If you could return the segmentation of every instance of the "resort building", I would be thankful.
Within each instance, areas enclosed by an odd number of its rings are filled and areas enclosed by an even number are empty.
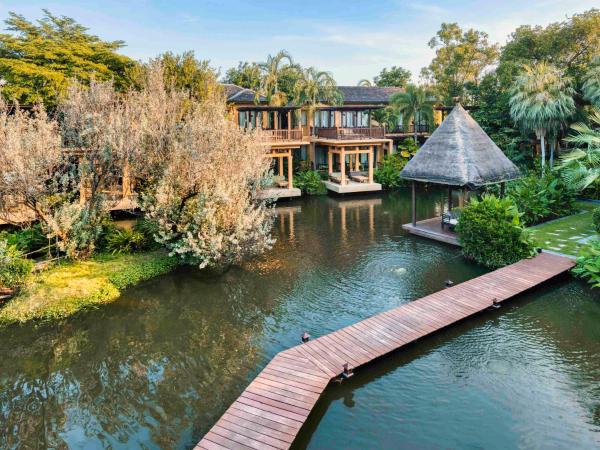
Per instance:
[[[294,167],[304,167],[328,173],[326,185],[331,192],[342,193],[380,191],[381,185],[373,181],[373,172],[384,156],[394,152],[395,142],[413,135],[415,123],[405,130],[400,127],[389,131],[374,119],[373,113],[389,105],[390,97],[397,92],[402,92],[402,87],[338,86],[343,99],[340,105],[321,104],[311,115],[308,108],[294,105],[274,106],[251,90],[225,83],[224,87],[232,116],[241,128],[259,129],[267,148],[267,154],[275,160],[273,185],[268,190],[268,195],[274,197],[294,197],[293,184]],[[416,124],[419,135],[426,137],[429,131],[424,124]]]

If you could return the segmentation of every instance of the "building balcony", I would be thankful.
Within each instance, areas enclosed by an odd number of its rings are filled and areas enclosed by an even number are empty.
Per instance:
[[[341,127],[335,127],[325,128],[317,127],[313,129],[313,133],[317,138],[336,140],[350,140],[373,139],[385,139],[385,131],[384,127],[355,127],[351,128]]]
[[[286,129],[260,130],[259,133],[260,139],[265,142],[278,142],[303,141],[303,134],[302,129],[299,128],[295,129]]]
[[[401,125],[394,128],[386,130],[386,135],[395,134],[414,134],[415,130],[415,125],[411,124],[409,127],[405,127]],[[419,134],[427,134],[430,132],[430,128],[428,124],[416,124],[416,132]]]

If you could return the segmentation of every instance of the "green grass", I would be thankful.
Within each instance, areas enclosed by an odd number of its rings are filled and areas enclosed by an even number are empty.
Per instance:
[[[63,318],[83,309],[96,307],[113,301],[118,298],[122,290],[137,283],[169,272],[177,266],[177,260],[170,257],[162,251],[117,255],[99,255],[90,260],[68,262],[56,264],[41,272],[30,276],[20,293],[0,309],[0,324],[4,325],[18,322],[22,323],[31,320],[49,320]]]
[[[538,246],[544,249],[569,255],[577,256],[580,250],[588,244],[591,239],[595,239],[597,235],[592,222],[592,212],[599,205],[587,202],[578,202],[577,205],[582,212],[573,215],[558,219],[529,228]]]

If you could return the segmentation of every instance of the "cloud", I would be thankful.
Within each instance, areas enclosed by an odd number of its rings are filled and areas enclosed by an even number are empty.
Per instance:
[[[429,15],[443,16],[448,14],[447,10],[440,6],[435,5],[431,4],[415,3],[409,3],[407,6],[412,9],[419,12],[425,13]]]

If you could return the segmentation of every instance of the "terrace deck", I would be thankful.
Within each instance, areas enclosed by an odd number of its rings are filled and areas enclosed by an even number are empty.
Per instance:
[[[195,449],[286,449],[291,446],[321,394],[332,380],[340,376],[346,363],[355,368],[371,362],[412,342],[489,308],[495,301],[499,303],[522,293],[569,270],[574,264],[573,260],[543,252],[532,259],[527,259],[371,317],[358,323],[279,353],[273,359],[252,382],[197,445]]]

